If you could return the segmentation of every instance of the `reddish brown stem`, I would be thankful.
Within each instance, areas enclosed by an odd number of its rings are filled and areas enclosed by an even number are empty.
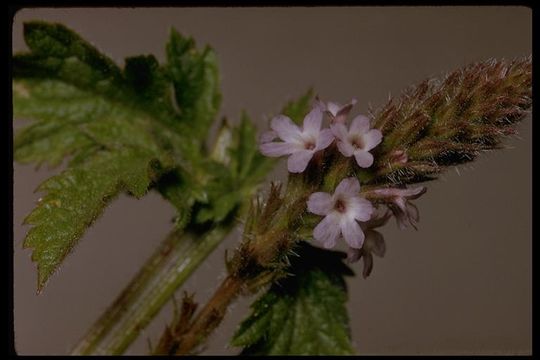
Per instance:
[[[227,307],[239,294],[243,284],[241,280],[231,275],[229,275],[222,283],[209,301],[193,320],[185,333],[181,335],[179,339],[170,344],[169,351],[169,355],[185,355],[191,353],[221,322],[225,315]]]

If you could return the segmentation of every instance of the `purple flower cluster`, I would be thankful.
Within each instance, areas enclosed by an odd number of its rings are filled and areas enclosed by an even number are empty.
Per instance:
[[[425,192],[425,187],[410,189],[381,188],[368,191],[371,197],[385,204],[390,211],[382,216],[376,212],[376,207],[368,200],[360,195],[360,184],[357,178],[351,177],[342,180],[337,186],[333,194],[318,192],[312,193],[307,202],[308,212],[325,217],[314,229],[312,236],[326,248],[333,248],[341,235],[349,246],[349,260],[356,261],[363,255],[366,267],[364,272],[369,274],[371,270],[368,260],[372,259],[371,252],[381,257],[384,253],[384,240],[380,234],[372,229],[385,224],[391,213],[396,217],[399,227],[403,228],[409,223],[415,227],[418,217],[418,209],[408,200],[417,198]],[[362,168],[369,168],[375,161],[370,151],[380,144],[383,136],[380,130],[371,128],[370,121],[366,116],[357,115],[347,127],[347,117],[357,100],[355,99],[344,105],[331,102],[325,103],[316,98],[315,105],[305,118],[301,129],[288,116],[280,115],[271,120],[271,130],[260,136],[260,150],[264,155],[272,157],[288,156],[288,170],[292,173],[300,173],[304,171],[315,154],[335,143],[339,152],[346,157],[354,157],[357,165]],[[330,127],[321,129],[325,113],[330,120]],[[407,157],[405,153],[395,153],[401,162],[407,162]],[[277,137],[280,141],[274,141]]]
[[[314,154],[329,147],[335,139],[339,150],[346,158],[354,155],[358,165],[363,168],[369,168],[373,162],[373,157],[369,152],[382,141],[382,133],[377,129],[370,129],[370,121],[366,116],[359,115],[353,119],[349,130],[345,125],[346,118],[356,101],[353,99],[350,103],[344,106],[330,102],[326,105],[318,100],[315,106],[305,118],[301,130],[288,116],[280,115],[271,120],[271,130],[263,134],[260,139],[260,149],[265,156],[274,157],[289,155],[288,162],[288,170],[293,173],[300,173],[304,171]],[[331,125],[329,129],[321,129],[324,113],[328,114],[331,120]],[[277,137],[282,141],[272,141]]]

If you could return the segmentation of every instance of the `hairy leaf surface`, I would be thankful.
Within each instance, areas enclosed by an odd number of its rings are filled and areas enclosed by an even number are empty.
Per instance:
[[[352,275],[352,271],[342,263],[343,253],[316,248],[303,242],[296,251],[300,256],[292,259],[289,277],[272,285],[270,289],[252,305],[252,314],[241,324],[232,341],[232,345],[245,347],[241,355],[349,355],[354,353],[350,340],[347,311],[345,305],[347,298],[346,287],[343,276]]]
[[[189,68],[176,69],[195,82],[188,85],[201,88],[199,93],[190,92],[193,96],[183,101],[183,107],[191,109],[189,122],[186,114],[180,116],[176,105],[167,66],[161,66],[152,55],[129,57],[123,69],[74,32],[62,25],[35,21],[24,24],[24,36],[30,52],[15,55],[13,61],[13,101],[15,117],[34,121],[29,125],[17,130],[14,141],[14,158],[21,163],[47,164],[54,167],[60,164],[64,158],[71,156],[67,170],[43,183],[39,189],[47,193],[25,222],[33,226],[27,234],[24,246],[34,248],[32,259],[38,263],[40,289],[84,232],[101,213],[111,198],[124,191],[140,198],[152,184],[158,184],[161,176],[174,170],[188,174],[193,167],[201,171],[202,167],[190,162],[205,156],[200,153],[206,134],[197,137],[195,131],[180,131],[179,120],[185,118],[184,124],[192,124],[192,119],[210,121],[218,107],[211,111],[199,105],[210,80],[200,79],[192,75],[205,69],[209,58],[193,55],[194,49],[183,55],[183,61],[190,64]],[[185,196],[185,204],[175,203],[180,212],[192,206],[194,197]],[[212,96],[219,97],[217,82],[211,85]],[[174,41],[182,41],[183,37],[174,31]],[[189,187],[185,193],[200,195],[197,191]],[[174,186],[191,183],[183,178]],[[212,64],[212,73],[217,79],[217,67]]]
[[[86,228],[91,225],[102,212],[106,205],[121,191],[126,191],[137,197],[143,197],[156,173],[153,167],[154,156],[150,153],[139,149],[131,149],[112,152],[103,151],[81,166],[69,169],[58,175],[50,178],[40,185],[37,190],[47,193],[39,200],[37,207],[25,218],[25,223],[33,226],[28,233],[23,246],[33,248],[32,259],[38,263],[38,290],[41,290],[45,283],[61,262],[72,249],[76,242],[83,234]]]
[[[205,136],[212,123],[219,108],[221,97],[219,90],[219,75],[217,61],[214,51],[206,46],[202,52],[196,50],[195,41],[191,38],[182,36],[172,28],[169,41],[166,47],[167,55],[166,73],[173,83],[176,102],[180,112],[182,122],[195,138],[201,138]]]

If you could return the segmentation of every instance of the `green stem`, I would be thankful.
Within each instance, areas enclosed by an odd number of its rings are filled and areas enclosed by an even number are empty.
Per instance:
[[[94,325],[71,353],[75,355],[104,354],[122,354],[125,350],[137,337],[142,329],[149,323],[162,307],[172,296],[176,289],[181,286],[198,266],[215,248],[232,228],[234,223],[217,226],[203,234],[172,232],[164,241],[135,277],[110,307]]]
[[[274,279],[284,269],[276,263],[288,254],[300,238],[295,235],[302,223],[300,220],[305,213],[307,199],[316,187],[308,182],[303,175],[290,175],[286,192],[281,199],[277,200],[279,206],[275,207],[267,201],[264,206],[273,208],[268,218],[255,220],[255,227],[260,226],[256,222],[264,222],[269,220],[271,224],[262,231],[258,228],[254,229],[248,227],[249,242],[244,241],[236,250],[230,264],[229,274],[206,304],[193,319],[186,321],[182,315],[175,321],[182,321],[182,323],[173,324],[166,329],[159,342],[159,346],[154,351],[154,355],[184,355],[192,353],[199,345],[203,343],[219,325],[223,319],[231,303],[246,289],[253,288],[250,284],[256,283],[257,287],[263,287]],[[254,211],[247,214],[246,224],[250,222],[250,216],[254,216]],[[171,338],[170,329],[177,329]]]
[[[182,238],[180,232],[172,231],[164,240],[157,249],[122,292],[99,319],[93,325],[72,351],[72,355],[90,355],[100,344],[110,331],[113,326],[121,319],[148,285],[151,280],[167,262],[170,257],[171,250],[180,244]]]

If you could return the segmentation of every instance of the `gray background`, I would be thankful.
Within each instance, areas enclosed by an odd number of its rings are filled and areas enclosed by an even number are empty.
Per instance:
[[[13,26],[13,50],[23,50],[22,21],[35,19],[61,22],[75,30],[120,64],[126,56],[151,53],[164,60],[164,46],[171,26],[195,38],[199,46],[208,43],[218,52],[224,98],[220,114],[235,119],[245,107],[262,129],[287,99],[303,93],[311,84],[324,99],[344,102],[354,95],[360,100],[354,112],[365,113],[370,103],[376,108],[384,103],[390,93],[396,95],[408,85],[481,59],[522,57],[531,53],[531,10],[523,7],[330,7],[316,8],[26,9],[17,13]],[[349,303],[353,341],[361,354],[531,354],[532,338],[531,231],[532,217],[531,117],[527,117],[518,127],[520,135],[504,142],[510,149],[483,155],[471,165],[447,172],[439,181],[429,183],[428,193],[416,202],[422,212],[419,230],[399,231],[393,221],[383,229],[388,249],[385,259],[376,258],[374,272],[366,281],[360,277],[349,279],[350,298]],[[61,169],[40,169],[14,164],[14,265],[16,350],[21,354],[66,354],[125,285],[169,229],[174,209],[153,193],[138,201],[121,195],[86,234],[41,295],[37,296],[35,267],[30,260],[30,251],[20,249],[27,228],[20,225],[40,195],[32,192],[40,182]],[[235,248],[238,231],[227,239],[183,288],[197,293],[197,299],[204,302],[224,275],[223,250]],[[209,342],[205,354],[233,354],[237,352],[226,344],[252,299],[241,299],[231,309],[225,321]],[[147,337],[155,341],[172,313],[168,305],[127,353],[145,354]],[[284,178],[283,165],[271,177]],[[353,267],[361,273],[361,263]]]

